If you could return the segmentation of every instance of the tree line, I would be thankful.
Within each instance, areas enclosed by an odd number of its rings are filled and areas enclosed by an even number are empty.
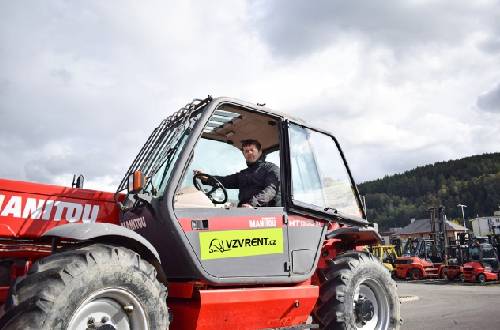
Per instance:
[[[462,219],[462,213],[456,204],[464,204],[468,207],[464,209],[466,220],[478,216],[488,216],[498,209],[500,202],[500,153],[485,154],[473,156],[457,160],[452,160],[419,167],[402,173],[363,183],[358,186],[361,194],[366,196],[367,210],[368,219],[373,222],[378,222],[382,229],[406,226],[411,218],[429,218],[428,209],[433,206],[445,205],[448,219]]]

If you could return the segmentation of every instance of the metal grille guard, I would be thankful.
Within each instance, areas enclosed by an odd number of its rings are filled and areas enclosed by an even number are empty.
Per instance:
[[[127,189],[128,180],[129,176],[137,170],[140,170],[145,175],[145,186],[148,186],[154,174],[166,163],[170,163],[172,158],[183,139],[182,138],[185,134],[189,134],[196,122],[196,117],[206,105],[212,101],[212,96],[202,99],[196,99],[162,121],[158,127],[153,131],[141,149],[121,181],[116,193],[117,194]]]

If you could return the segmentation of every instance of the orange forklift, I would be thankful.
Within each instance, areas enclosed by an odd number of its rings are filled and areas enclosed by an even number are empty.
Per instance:
[[[444,206],[432,207],[429,209],[430,215],[432,235],[430,239],[418,238],[408,239],[404,247],[402,257],[397,258],[395,262],[395,277],[401,279],[419,280],[423,279],[442,278],[447,262],[447,255],[446,253],[449,242],[445,233],[445,226],[446,218],[444,214]]]

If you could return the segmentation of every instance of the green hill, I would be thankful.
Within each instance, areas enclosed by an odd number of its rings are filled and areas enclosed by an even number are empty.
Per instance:
[[[477,215],[482,216],[492,215],[500,204],[500,153],[493,153],[480,155],[418,167],[400,174],[389,176],[373,181],[365,182],[359,185],[360,193],[366,196],[368,219],[373,222],[378,222],[381,228],[387,228],[407,225],[411,218],[424,218],[429,216],[427,209],[432,206],[445,205],[448,219],[461,219],[461,212],[456,204],[464,204],[468,206],[465,210],[465,218],[471,218]]]

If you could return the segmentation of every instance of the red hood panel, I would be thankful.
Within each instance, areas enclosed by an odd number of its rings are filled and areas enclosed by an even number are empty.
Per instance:
[[[114,193],[83,189],[77,189],[60,186],[0,179],[0,238],[36,238],[40,236],[46,231],[56,226],[71,223],[83,223],[106,222],[118,224],[119,209],[114,200]]]

